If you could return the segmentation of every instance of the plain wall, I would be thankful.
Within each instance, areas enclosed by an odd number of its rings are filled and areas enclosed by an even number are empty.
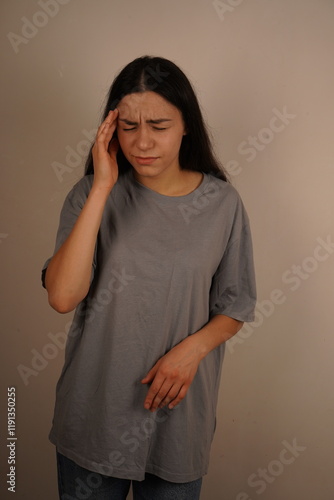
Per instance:
[[[133,58],[147,53],[170,58],[183,68],[195,86],[218,153],[246,205],[252,227],[258,289],[257,320],[228,342],[221,383],[216,434],[212,448],[209,474],[204,478],[203,500],[332,500],[334,496],[333,472],[334,412],[333,383],[333,275],[334,265],[333,188],[334,182],[333,99],[334,1],[328,0],[229,0],[218,2],[199,0],[127,0],[79,0],[19,1],[1,0],[2,147],[1,216],[0,228],[2,329],[1,370],[1,498],[13,498],[6,485],[7,464],[6,417],[7,387],[15,386],[17,399],[16,499],[57,499],[55,451],[48,438],[53,413],[55,386],[63,363],[65,331],[72,315],[59,315],[48,306],[46,294],[40,283],[40,269],[53,250],[60,209],[67,192],[82,174],[87,135],[98,126],[105,97],[114,75]],[[48,3],[49,15],[40,5]]]

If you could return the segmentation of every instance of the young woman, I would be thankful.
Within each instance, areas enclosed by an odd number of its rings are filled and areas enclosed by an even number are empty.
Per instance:
[[[63,314],[77,308],[68,337],[64,367],[57,386],[56,405],[50,439],[57,449],[60,498],[125,499],[132,480],[134,499],[199,499],[202,476],[207,472],[210,448],[215,428],[215,413],[225,342],[238,332],[244,322],[254,320],[255,288],[251,240],[248,218],[240,198],[215,160],[196,97],[187,77],[175,64],[163,58],[146,56],[134,60],[121,71],[112,84],[103,119],[87,162],[86,174],[74,187],[67,197],[62,210],[54,255],[44,265],[43,278],[51,307]]]

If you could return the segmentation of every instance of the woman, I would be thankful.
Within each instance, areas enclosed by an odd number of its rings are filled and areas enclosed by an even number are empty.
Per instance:
[[[51,307],[64,314],[76,308],[74,320],[68,336],[64,367],[58,383],[54,418],[50,439],[57,449],[60,498],[125,499],[132,480],[135,499],[199,499],[202,477],[207,471],[210,448],[215,428],[215,413],[225,342],[239,331],[244,321],[254,320],[255,292],[251,239],[247,215],[236,191],[229,183],[214,157],[195,94],[186,76],[174,63],[162,58],[145,56],[134,60],[121,71],[112,84],[103,119],[87,162],[86,175],[74,187],[67,197],[62,211],[54,255],[44,265],[43,278]]]

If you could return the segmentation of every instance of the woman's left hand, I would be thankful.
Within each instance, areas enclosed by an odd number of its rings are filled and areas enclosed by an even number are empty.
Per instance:
[[[166,406],[170,409],[174,408],[185,396],[195,376],[200,362],[202,358],[195,339],[190,336],[178,344],[162,357],[157,362],[141,382],[145,384],[151,383],[151,385],[143,406],[153,412],[158,408]]]

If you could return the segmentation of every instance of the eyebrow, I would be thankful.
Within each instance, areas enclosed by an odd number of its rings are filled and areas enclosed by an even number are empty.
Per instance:
[[[152,120],[154,119],[148,120],[146,120],[146,123],[153,124],[159,124],[173,120],[165,118],[159,118],[161,119]],[[134,122],[126,119],[123,119],[119,118],[119,121],[121,121],[127,124],[128,125],[138,125],[138,122]]]

